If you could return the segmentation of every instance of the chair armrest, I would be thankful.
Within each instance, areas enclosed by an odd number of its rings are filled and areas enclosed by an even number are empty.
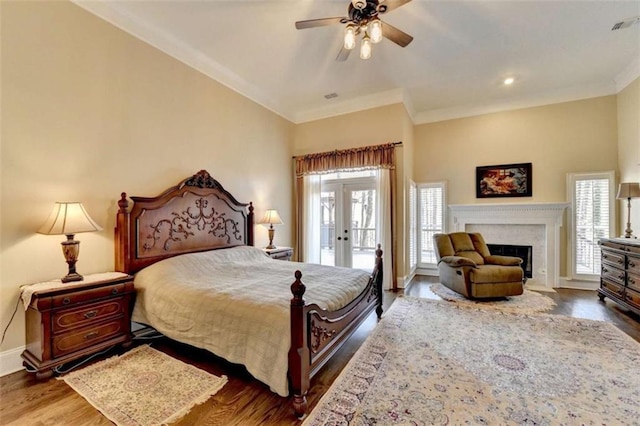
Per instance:
[[[518,257],[508,256],[495,255],[491,255],[484,258],[485,262],[488,264],[507,266],[518,266],[522,264],[522,259]]]
[[[464,257],[456,256],[443,256],[438,263],[442,262],[446,263],[449,267],[456,267],[469,266],[475,268],[477,267],[476,263],[472,260],[468,258]]]

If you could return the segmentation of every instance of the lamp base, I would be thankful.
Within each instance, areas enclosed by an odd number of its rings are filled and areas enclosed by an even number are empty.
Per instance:
[[[271,244],[268,245],[264,248],[269,249],[276,249],[277,247],[275,245]]]
[[[70,273],[68,274],[60,280],[64,283],[70,282],[81,281],[83,280],[83,276],[79,274],[74,272],[75,273]]]

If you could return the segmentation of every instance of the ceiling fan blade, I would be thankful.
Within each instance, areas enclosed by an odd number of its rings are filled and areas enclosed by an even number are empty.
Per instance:
[[[345,47],[343,46],[342,46],[336,58],[336,61],[343,62],[347,60],[350,54],[351,50],[343,48]]]
[[[406,47],[413,39],[413,37],[406,33],[390,25],[383,21],[382,28],[382,35],[388,39],[402,47]]]
[[[412,0],[382,0],[381,2],[380,0],[380,4],[378,7],[380,13],[386,13],[399,7],[411,1]]]
[[[309,20],[299,21],[296,22],[295,25],[297,29],[303,29],[317,27],[326,26],[330,25],[343,23],[343,20],[348,20],[348,18],[336,17],[331,18],[326,18]]]

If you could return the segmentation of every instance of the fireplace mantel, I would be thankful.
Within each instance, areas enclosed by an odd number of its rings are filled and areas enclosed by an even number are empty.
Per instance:
[[[564,211],[570,205],[567,203],[486,203],[482,204],[449,205],[452,230],[465,232],[467,225],[479,225],[483,224],[498,225],[544,225],[545,231],[545,249],[547,270],[544,287],[550,289],[559,286],[560,246],[560,231],[563,221]]]

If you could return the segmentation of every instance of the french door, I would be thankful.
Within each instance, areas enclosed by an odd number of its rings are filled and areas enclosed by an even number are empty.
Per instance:
[[[321,244],[320,263],[324,265],[350,267],[372,271],[374,263],[377,237],[376,228],[376,204],[377,200],[375,177],[360,178],[323,179],[321,186]]]

